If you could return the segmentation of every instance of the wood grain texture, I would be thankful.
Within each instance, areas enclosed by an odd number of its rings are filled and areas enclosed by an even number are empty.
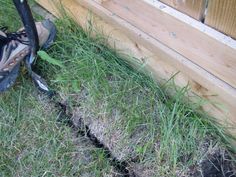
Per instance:
[[[208,8],[206,16],[205,23],[206,24],[236,39],[236,0],[209,0]]]
[[[101,3],[108,1],[110,0],[95,0],[96,2]]]
[[[68,10],[76,21],[86,29],[91,22],[89,17],[91,16],[90,9],[93,13],[92,19],[93,31],[100,32],[109,37],[108,41],[111,46],[126,54],[131,55],[136,58],[145,63],[151,72],[160,83],[171,78],[174,74],[178,73],[175,77],[175,82],[178,86],[183,87],[187,85],[191,86],[191,92],[189,92],[190,98],[196,101],[196,97],[192,97],[190,96],[197,95],[204,98],[208,101],[208,104],[203,105],[202,108],[217,119],[221,123],[228,126],[230,124],[236,124],[236,107],[235,109],[236,92],[232,88],[203,69],[187,60],[187,59],[155,40],[153,40],[147,35],[134,27],[130,26],[130,24],[120,18],[113,13],[106,10],[93,1],[83,0],[85,1],[79,1],[78,5],[74,0],[61,0],[62,5]],[[58,16],[59,14],[51,0],[38,0],[39,3],[53,14]],[[235,135],[234,129],[228,129]],[[59,2],[59,0],[54,0],[54,2]],[[170,93],[174,94],[174,90]],[[80,2],[83,6],[79,4]]]
[[[229,47],[197,30],[193,28],[189,25],[185,23],[180,21],[172,16],[159,9],[155,8],[144,2],[139,0],[111,0],[102,4],[104,7],[123,19],[124,19],[134,26],[148,34],[150,36],[161,42],[190,60],[227,83],[236,88],[236,50]],[[82,0],[78,0],[78,2],[82,2]]]
[[[190,16],[198,20],[202,20],[204,16],[204,15],[206,0],[159,0],[162,2],[184,13],[185,13]]]

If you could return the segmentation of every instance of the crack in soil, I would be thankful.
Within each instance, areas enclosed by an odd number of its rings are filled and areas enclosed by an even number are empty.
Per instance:
[[[141,169],[130,169],[130,166],[132,166],[132,163],[138,163],[138,162],[137,158],[131,161],[120,160],[113,155],[112,152],[104,142],[102,143],[96,136],[89,127],[82,122],[81,123],[79,127],[76,123],[76,126],[75,124],[72,119],[71,119],[73,115],[72,114],[69,110],[67,105],[61,102],[57,102],[52,103],[55,104],[57,108],[60,112],[61,113],[58,121],[65,123],[68,126],[72,128],[77,137],[88,137],[92,144],[97,148],[104,150],[105,154],[105,157],[109,160],[110,164],[114,167],[117,172],[121,174],[120,176],[129,177],[141,176],[143,175],[137,173],[137,171],[139,171],[143,172],[145,170]],[[231,167],[230,162],[224,162],[224,158],[216,154],[220,154],[222,153],[216,152],[215,154],[211,155],[200,164],[201,172],[202,174],[198,173],[187,175],[185,176],[193,176],[198,177],[202,176],[206,177],[211,176],[228,176],[232,177],[235,176],[235,173],[231,172]],[[42,12],[43,10],[41,8],[37,7],[33,9],[37,13],[45,17],[47,15],[51,17],[51,14],[47,12]],[[189,170],[194,172],[197,170],[195,169],[191,169]],[[226,172],[226,174],[222,173]]]
[[[112,154],[109,149],[94,136],[88,126],[83,126],[83,124],[81,121],[81,126],[79,127],[74,125],[73,121],[71,119],[72,115],[68,110],[67,105],[64,104],[60,102],[59,102],[55,104],[57,108],[60,109],[61,114],[60,115],[58,121],[65,123],[67,126],[71,127],[76,134],[77,137],[81,136],[84,137],[88,137],[91,142],[95,147],[103,150],[105,154],[105,156],[109,161],[110,165],[114,167],[117,172],[123,177],[134,177],[136,176],[128,167],[129,162],[125,161],[119,161],[116,157],[112,156]]]
[[[140,169],[136,171],[135,167],[132,168],[132,164],[139,163],[137,159],[127,161],[123,160],[119,160],[112,154],[111,150],[94,135],[91,131],[88,125],[85,125],[82,119],[80,119],[80,123],[75,123],[73,120],[73,115],[66,104],[66,103],[61,102],[53,103],[57,106],[55,107],[60,111],[60,115],[58,121],[62,122],[68,126],[73,130],[77,137],[87,137],[90,141],[94,147],[104,150],[105,156],[108,161],[109,161],[110,165],[114,167],[118,174],[123,177],[131,177],[144,176],[141,174],[139,174]],[[234,177],[236,172],[232,169],[231,162],[225,161],[221,156],[222,152],[218,152],[219,148],[215,153],[207,155],[210,156],[206,158],[197,166],[201,169],[196,170],[197,167],[193,167],[194,169],[189,168],[190,172],[185,176],[202,177],[219,177],[223,176],[230,177]],[[225,155],[230,159],[226,153]]]

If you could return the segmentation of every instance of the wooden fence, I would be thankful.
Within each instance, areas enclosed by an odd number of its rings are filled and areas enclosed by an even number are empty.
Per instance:
[[[201,21],[207,25],[212,27],[232,37],[232,38],[236,38],[236,0],[159,0],[162,2],[168,5],[173,7],[178,10],[200,21]]]

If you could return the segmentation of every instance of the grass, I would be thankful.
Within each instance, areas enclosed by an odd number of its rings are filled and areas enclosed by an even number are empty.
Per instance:
[[[130,56],[121,56],[117,51],[106,46],[106,39],[98,33],[95,38],[90,35],[92,31],[84,31],[69,18],[65,14],[64,19],[56,21],[58,32],[57,42],[47,52],[51,57],[58,61],[60,65],[49,65],[47,60],[37,60],[37,68],[45,78],[50,81],[50,86],[59,92],[62,98],[66,100],[72,110],[77,107],[84,110],[84,119],[97,119],[112,123],[110,131],[121,130],[123,139],[130,139],[130,141],[121,143],[121,149],[127,146],[133,150],[125,159],[129,161],[134,158],[142,165],[149,167],[156,176],[175,176],[177,171],[183,171],[201,160],[207,151],[201,151],[205,144],[216,146],[230,147],[227,137],[222,134],[223,130],[207,116],[199,110],[200,104],[194,104],[185,98],[188,88],[178,88],[170,82],[164,85],[157,84],[149,75],[144,74],[144,68]],[[8,92],[0,97],[1,113],[0,136],[1,140],[0,163],[0,176],[71,176],[86,171],[94,172],[93,175],[102,176],[112,170],[107,160],[104,156],[104,152],[98,149],[93,149],[89,152],[93,161],[88,164],[77,164],[77,169],[74,163],[74,155],[78,148],[73,142],[72,133],[69,127],[57,122],[57,118],[59,113],[52,108],[48,110],[46,102],[41,102],[35,93],[31,82],[24,79],[25,75],[21,75],[21,79],[17,83],[17,85]],[[7,18],[2,18],[1,25],[9,25],[11,30],[20,27],[19,21],[14,20],[16,15],[10,1],[0,1],[4,5],[0,6],[0,15],[9,14]],[[176,89],[176,95],[170,96],[167,91],[170,87]],[[127,58],[133,62],[138,69],[131,66]],[[133,140],[133,137],[138,134],[138,139]],[[114,120],[114,112],[118,118]],[[83,99],[79,99],[82,95]]]
[[[115,130],[120,129],[124,134],[123,138],[127,139],[138,133],[140,134],[141,143],[127,144],[125,145],[132,147],[138,156],[139,160],[143,163],[150,163],[154,166],[159,167],[154,173],[160,172],[159,176],[169,176],[174,175],[177,169],[182,169],[192,165],[201,159],[204,155],[201,148],[210,136],[211,142],[214,146],[221,142],[221,138],[227,141],[227,137],[217,136],[224,130],[219,127],[204,113],[198,111],[200,107],[199,103],[194,104],[185,98],[187,88],[175,88],[176,92],[175,96],[169,96],[167,90],[171,87],[176,87],[171,84],[159,85],[150,77],[142,73],[142,66],[134,69],[129,63],[114,50],[106,46],[106,40],[98,34],[96,38],[90,37],[91,31],[85,32],[72,21],[64,15],[64,19],[58,21],[59,32],[57,41],[53,47],[48,52],[52,57],[64,63],[64,67],[59,69],[50,69],[50,74],[53,86],[57,88],[61,94],[66,96],[67,99],[71,104],[72,109],[78,106],[78,99],[74,96],[86,92],[86,99],[79,102],[80,108],[89,110],[87,117],[93,115],[94,119],[112,119],[114,111],[119,113],[119,120],[112,122],[111,129]],[[145,130],[143,134],[140,132],[135,131],[140,127]],[[40,64],[42,70],[44,70],[45,62]],[[130,56],[126,56],[134,62],[135,62]],[[133,65],[140,65],[136,63]]]
[[[76,143],[87,143],[87,146],[76,145],[74,134],[71,129],[63,123],[59,122],[60,112],[56,111],[53,105],[48,104],[48,100],[43,95],[39,95],[32,86],[32,82],[21,77],[17,83],[17,85],[6,93],[0,95],[0,115],[1,119],[0,126],[0,175],[5,177],[10,176],[70,176],[87,174],[90,176],[102,176],[111,172],[113,168],[109,165],[109,161],[105,157],[104,151],[96,148],[81,138],[77,138]],[[84,162],[87,157],[89,161]]]
[[[57,113],[53,110],[48,109],[46,104],[40,104],[33,94],[27,94],[28,91],[33,92],[32,88],[19,86],[17,91],[12,89],[9,93],[2,95],[0,101],[1,105],[0,116],[1,116],[0,135],[1,148],[0,155],[0,170],[1,176],[32,176],[48,174],[63,174],[71,164],[67,165],[69,158],[73,152],[73,145],[71,141],[64,138],[70,134],[69,129],[65,129],[58,124],[53,120],[57,117]]]
[[[59,116],[60,114],[52,105],[48,104],[48,100],[43,96],[38,94],[33,86],[31,81],[21,78],[17,83],[17,85],[6,93],[1,94],[0,101],[0,154],[0,175],[5,177],[10,176],[70,176],[87,174],[90,176],[103,176],[103,174],[109,174],[112,169],[102,150],[96,148],[91,145],[84,146],[74,144],[74,136],[71,128],[58,121]],[[84,143],[81,138],[77,138],[79,143]],[[85,163],[83,159],[89,158],[90,160]]]
[[[36,89],[24,70],[22,70],[21,74],[14,87],[5,93],[0,95],[0,176],[6,177],[9,176],[80,176],[84,175],[93,176],[103,176],[111,173],[112,168],[109,164],[109,162],[105,157],[103,150],[96,148],[87,142],[87,140],[79,137],[75,138],[71,128],[58,121],[60,114],[53,105],[49,104],[45,96],[38,94]],[[11,1],[1,0],[0,15],[2,17],[7,14],[6,18],[1,18],[0,26],[7,25],[12,30],[17,30],[20,26],[20,21],[16,19],[17,15]],[[81,144],[79,143],[87,145],[85,146],[79,145]]]

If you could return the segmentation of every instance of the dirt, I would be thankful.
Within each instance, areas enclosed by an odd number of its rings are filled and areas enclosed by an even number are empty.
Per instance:
[[[118,111],[114,111],[115,113],[109,118],[103,117],[107,115],[97,117],[87,108],[82,107],[78,107],[74,109],[72,119],[71,119],[76,128],[77,127],[85,126],[89,129],[91,134],[110,151],[111,155],[119,161],[126,161],[128,165],[126,168],[129,170],[129,176],[143,177],[152,176],[156,176],[155,171],[158,169],[151,163],[141,163],[138,161],[136,161],[137,155],[132,146],[134,144],[138,144],[142,139],[147,131],[145,128],[137,129],[133,136],[127,136],[124,132],[118,125],[120,120]],[[200,161],[194,165],[183,171],[183,169],[176,170],[176,176],[181,177],[232,177],[236,176],[236,167],[228,153],[225,149],[216,144],[216,145],[212,147],[211,138],[207,138],[201,148],[204,155]],[[79,97],[78,102],[86,98],[84,97]]]
[[[49,112],[53,111],[56,107],[60,113],[57,120],[64,123],[68,126],[71,127],[72,133],[70,137],[64,137],[72,140],[76,148],[74,152],[72,161],[67,163],[73,164],[71,171],[75,171],[74,176],[87,177],[101,175],[105,177],[123,177],[125,173],[124,174],[124,170],[119,170],[115,164],[111,162],[114,160],[107,155],[106,149],[102,147],[99,143],[94,140],[95,137],[89,137],[81,128],[82,123],[76,126],[68,120],[70,115],[66,107],[62,104],[58,106],[59,104],[49,99],[46,95],[37,93],[39,92],[34,92],[35,97],[36,97],[40,104],[45,105],[44,111]],[[104,157],[105,157],[104,161],[99,162],[97,158],[102,154],[104,150]],[[96,172],[96,170],[101,170],[100,172]]]
[[[96,176],[96,173],[90,168],[87,167],[90,166],[96,163],[96,156],[92,155],[98,150],[94,144],[89,140],[91,139],[78,135],[76,132],[73,137],[73,142],[75,143],[77,150],[76,148],[76,153],[74,154],[73,165],[73,169],[74,167],[76,172],[76,169],[81,168],[80,173],[78,174],[73,174],[76,176],[87,177]],[[110,171],[104,170],[104,172],[102,172],[103,176],[110,177],[118,177],[122,176],[120,174],[114,167],[110,166]]]
[[[77,107],[73,109],[71,121],[75,128],[73,138],[73,140],[76,145],[77,149],[75,154],[73,163],[75,168],[79,166],[86,166],[96,160],[92,155],[93,151],[98,146],[108,152],[108,158],[113,158],[113,162],[111,162],[113,167],[109,173],[103,175],[109,177],[124,176],[126,175],[120,173],[116,168],[125,168],[129,172],[128,176],[143,177],[156,176],[155,172],[158,168],[151,163],[140,163],[137,159],[137,154],[133,148],[133,144],[141,144],[147,131],[144,127],[140,127],[134,132],[132,136],[126,134],[124,130],[119,125],[121,120],[120,115],[118,110],[114,109],[111,117],[107,117],[107,115],[103,114],[98,117],[94,115],[90,109],[83,107]],[[236,176],[236,165],[229,159],[232,159],[227,151],[223,148],[216,145],[214,148],[210,147],[210,143],[207,142],[202,149],[202,154],[205,154],[199,162],[185,170],[176,170],[176,176],[183,177],[232,177]],[[54,20],[56,18],[38,6],[36,6],[32,9],[37,13],[47,18]],[[81,130],[82,127],[85,127],[86,131],[89,131],[91,137],[82,136],[76,133],[76,129]],[[85,169],[81,171],[80,177],[94,176],[93,172]],[[78,105],[86,99],[86,94],[82,93],[77,99]],[[118,167],[119,162],[126,164]],[[101,103],[98,107],[104,106]]]
[[[200,164],[201,172],[201,174],[196,174],[197,177],[199,176],[210,177],[235,177],[236,175],[236,168],[235,164],[232,163],[232,157],[230,157],[228,152],[226,150],[218,148],[212,154],[208,153],[204,159]]]
[[[81,167],[82,169],[79,175],[83,177],[94,176],[94,172],[85,168],[88,164],[92,164],[97,159],[92,155],[96,148],[106,151],[106,157],[110,162],[111,168],[110,172],[102,174],[105,176],[114,177],[126,176],[135,177],[154,177],[158,168],[154,164],[156,163],[141,163],[137,160],[138,156],[133,147],[134,144],[140,144],[148,131],[144,127],[140,127],[135,130],[132,136],[125,134],[123,129],[119,126],[121,119],[119,111],[114,109],[112,116],[108,117],[108,114],[103,114],[97,117],[89,107],[83,106],[76,106],[72,112],[68,111],[66,101],[62,102],[63,107],[60,111],[64,112],[71,117],[69,117],[71,122],[69,126],[73,128],[74,133],[72,137],[77,149],[74,155],[73,168]],[[182,169],[176,170],[176,176],[181,177],[236,177],[236,165],[232,162],[232,158],[226,150],[218,145],[212,146],[211,138],[207,138],[201,146],[203,157],[199,162],[185,170]],[[81,93],[81,95],[77,96],[77,105],[83,105],[82,102],[87,99],[86,97],[86,93]],[[38,100],[43,103],[50,101],[43,95],[40,95]],[[54,105],[51,102],[45,111],[50,111]],[[96,109],[100,109],[103,105],[97,105]],[[232,157],[236,160],[236,156]]]
[[[98,119],[93,119],[90,114],[85,120],[81,117],[86,114],[84,114],[82,109],[78,108],[74,112],[73,116],[74,115],[72,119],[74,123],[74,124],[78,126],[78,122],[79,122],[83,121],[85,125],[89,128],[90,132],[103,144],[105,144],[114,157],[121,161],[127,160],[128,157],[134,158],[135,156],[132,152],[132,148],[131,143],[129,139],[125,138],[126,136],[122,130],[117,127],[113,126],[116,124],[110,119],[108,120],[102,119],[96,118]]]
[[[119,126],[121,119],[119,111],[114,109],[113,113],[108,119],[107,114],[103,114],[97,117],[89,107],[81,106],[83,102],[87,99],[86,93],[81,92],[81,95],[77,96],[77,105],[71,113],[67,106],[66,101],[62,102],[63,107],[60,111],[66,113],[71,122],[69,124],[73,129],[74,133],[72,137],[77,149],[74,155],[73,168],[81,167],[82,169],[79,175],[83,177],[94,176],[93,171],[83,168],[96,161],[96,158],[92,155],[96,148],[106,151],[106,158],[110,161],[111,171],[102,175],[109,177],[119,177],[123,176],[138,177],[156,176],[156,172],[159,168],[152,164],[156,163],[141,163],[137,160],[138,156],[133,147],[134,144],[139,144],[144,140],[143,138],[147,133],[149,131],[142,127],[137,128],[134,132],[132,136],[125,134],[123,129]],[[203,155],[202,159],[199,162],[185,170],[181,169],[176,169],[176,176],[181,177],[236,177],[236,164],[232,162],[232,158],[236,159],[236,156],[232,157],[230,155],[226,150],[226,149],[217,144],[213,146],[212,143],[212,138],[208,137],[202,145],[199,145]],[[37,98],[41,103],[49,102],[43,94]],[[51,102],[45,111],[50,111],[54,105]],[[96,109],[100,109],[103,105],[97,105]]]

